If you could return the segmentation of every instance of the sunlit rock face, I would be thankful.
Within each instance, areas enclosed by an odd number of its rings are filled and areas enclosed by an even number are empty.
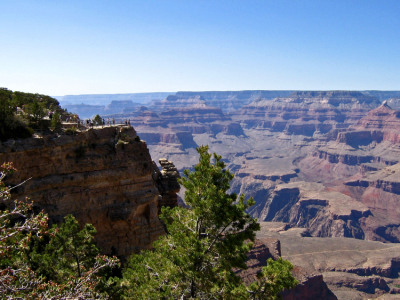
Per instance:
[[[400,199],[399,169],[400,153],[399,145],[400,139],[400,111],[393,110],[385,101],[383,104],[367,113],[364,117],[348,128],[337,132],[336,138],[332,138],[327,144],[317,149],[312,153],[299,161],[298,165],[304,179],[308,181],[317,181],[321,182],[330,189],[342,193],[344,197],[348,197],[364,205],[370,209],[371,214],[360,218],[356,223],[362,231],[365,239],[389,242],[400,242],[400,211],[397,204]]]
[[[125,257],[138,250],[151,247],[153,241],[164,232],[158,217],[158,206],[160,194],[152,177],[153,171],[153,163],[146,144],[138,138],[134,129],[127,126],[116,126],[89,130],[75,135],[48,135],[22,140],[10,140],[0,145],[0,162],[12,161],[18,170],[7,179],[7,184],[15,185],[28,179],[23,185],[14,190],[14,197],[23,199],[27,195],[34,201],[35,206],[46,211],[53,222],[59,222],[68,214],[73,214],[81,224],[92,223],[97,229],[96,239],[103,252]]]

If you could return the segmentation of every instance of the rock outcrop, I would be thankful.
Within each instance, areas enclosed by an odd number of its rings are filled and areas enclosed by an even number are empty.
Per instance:
[[[12,161],[18,171],[6,179],[7,184],[14,185],[29,179],[27,182],[14,190],[14,197],[21,198],[28,196],[33,200],[35,206],[46,211],[53,222],[59,222],[68,214],[73,214],[81,224],[92,223],[97,229],[96,241],[105,253],[125,257],[138,250],[151,247],[153,241],[164,232],[158,217],[158,209],[160,194],[153,180],[153,164],[145,142],[141,141],[132,127],[124,126],[116,126],[88,130],[74,135],[45,135],[23,140],[10,140],[0,145],[0,162]],[[168,170],[161,178],[164,194],[170,198],[177,188]],[[171,200],[162,200],[170,205]]]
[[[300,267],[295,267],[293,271],[293,275],[300,283],[292,289],[283,291],[282,295],[282,299],[286,300],[303,299],[307,300],[322,299],[332,300],[337,299],[327,286],[321,274],[308,272],[304,269]],[[266,264],[268,258],[278,259],[281,255],[280,243],[279,240],[271,238],[263,238],[262,240],[256,239],[253,248],[249,251],[247,262],[246,260],[247,269],[241,270],[237,273],[243,280],[247,284],[257,280],[257,275]]]
[[[370,111],[367,115],[345,130],[337,132],[336,139],[317,149],[313,153],[298,161],[297,165],[301,171],[300,177],[308,181],[319,181],[333,190],[342,194],[344,198],[349,197],[353,199],[348,203],[363,203],[371,212],[369,216],[358,219],[356,223],[362,230],[366,239],[390,242],[400,242],[400,211],[397,204],[400,199],[399,167],[400,155],[399,143],[400,139],[400,112],[391,109],[385,101],[381,106]]]
[[[364,233],[360,225],[360,219],[368,216],[372,213],[367,206],[341,193],[334,191],[326,191],[323,185],[315,183],[297,182],[292,183],[277,185],[272,193],[269,197],[263,210],[258,217],[265,221],[276,221],[285,222],[292,226],[307,228],[307,233],[312,236],[321,237],[350,237],[364,239]]]
[[[172,208],[173,207],[178,206],[178,196],[177,194],[180,190],[180,186],[177,179],[181,177],[177,169],[173,163],[164,158],[158,160],[162,169],[160,171],[155,163],[153,165],[153,178],[159,191],[161,195],[161,199],[158,203],[158,209],[160,213],[162,207],[167,206]]]
[[[338,134],[337,139],[338,142],[346,143],[353,146],[367,145],[373,142],[379,143],[385,141],[393,143],[400,143],[400,135],[399,131],[400,127],[400,112],[391,108],[386,101],[376,109],[370,111],[366,116],[361,119],[347,130]]]

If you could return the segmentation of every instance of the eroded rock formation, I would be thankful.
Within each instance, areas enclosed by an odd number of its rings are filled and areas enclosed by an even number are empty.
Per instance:
[[[256,236],[261,240],[280,239],[282,250],[282,257],[289,260],[295,267],[295,275],[297,269],[313,278],[321,277],[338,299],[372,299],[384,294],[399,294],[397,286],[399,282],[398,274],[400,270],[400,249],[398,244],[386,244],[379,242],[368,241],[341,237],[329,238],[304,237],[304,229],[291,227],[284,223],[261,222],[262,229]],[[318,290],[321,285],[317,285],[313,290]],[[320,297],[309,299],[326,299]],[[304,299],[300,297],[295,299]]]
[[[158,217],[158,209],[160,193],[153,180],[153,164],[145,142],[141,141],[132,127],[124,126],[115,126],[88,130],[74,135],[45,135],[23,140],[10,140],[0,145],[0,162],[11,161],[19,171],[7,178],[7,184],[14,185],[30,178],[26,183],[14,190],[14,196],[18,198],[29,196],[37,207],[45,210],[53,222],[59,222],[68,214],[73,214],[81,224],[92,223],[97,229],[96,241],[105,253],[125,257],[140,249],[151,247],[153,241],[164,232]],[[177,189],[176,183],[168,172],[161,175],[161,183],[167,181],[167,186],[163,185],[163,194],[170,198]],[[170,200],[163,200],[170,205]]]
[[[295,266],[293,272],[293,276],[300,282],[297,286],[290,290],[285,290],[282,294],[282,299],[286,300],[301,299],[308,300],[321,299],[332,300],[337,299],[330,289],[327,286],[321,274],[309,272],[303,268]],[[247,269],[241,270],[237,273],[244,281],[247,285],[248,284],[257,279],[257,275],[266,264],[266,259],[271,258],[276,259],[281,257],[280,241],[273,238],[264,238],[262,239],[256,239],[253,248],[249,251],[247,262],[246,260]]]
[[[159,162],[162,168],[160,171],[154,162],[153,169],[153,178],[159,191],[161,195],[161,199],[158,203],[158,209],[160,213],[161,207],[166,206],[170,207],[174,207],[178,205],[178,196],[177,194],[180,190],[180,186],[177,180],[181,177],[177,169],[173,163],[164,158],[160,158]]]
[[[234,113],[234,120],[241,120],[243,125],[249,128],[262,128],[269,129],[273,131],[284,131],[290,134],[312,136],[316,133],[326,133],[334,129],[341,128],[345,128],[354,123],[366,114],[367,111],[378,106],[379,102],[377,99],[363,94],[359,92],[343,91],[310,91],[308,92],[293,92],[290,96],[283,98],[277,98],[271,101],[261,98],[256,100]]]

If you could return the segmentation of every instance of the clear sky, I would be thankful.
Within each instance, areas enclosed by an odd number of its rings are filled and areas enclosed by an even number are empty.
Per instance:
[[[400,0],[388,0],[266,0],[262,1],[244,0],[183,0],[179,1],[167,0],[125,0],[0,0],[0,86],[15,90],[55,95],[97,93],[123,93],[189,90],[295,89],[302,90],[346,89],[351,90],[379,89],[384,90],[400,90]]]

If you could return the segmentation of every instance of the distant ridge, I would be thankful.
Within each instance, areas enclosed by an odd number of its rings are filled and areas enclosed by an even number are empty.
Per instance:
[[[163,99],[169,95],[174,94],[174,92],[151,92],[147,93],[130,93],[108,94],[82,94],[74,95],[54,96],[62,105],[71,104],[80,104],[82,103],[94,105],[106,105],[114,101],[131,101],[139,103],[147,103],[153,100],[159,100]]]

